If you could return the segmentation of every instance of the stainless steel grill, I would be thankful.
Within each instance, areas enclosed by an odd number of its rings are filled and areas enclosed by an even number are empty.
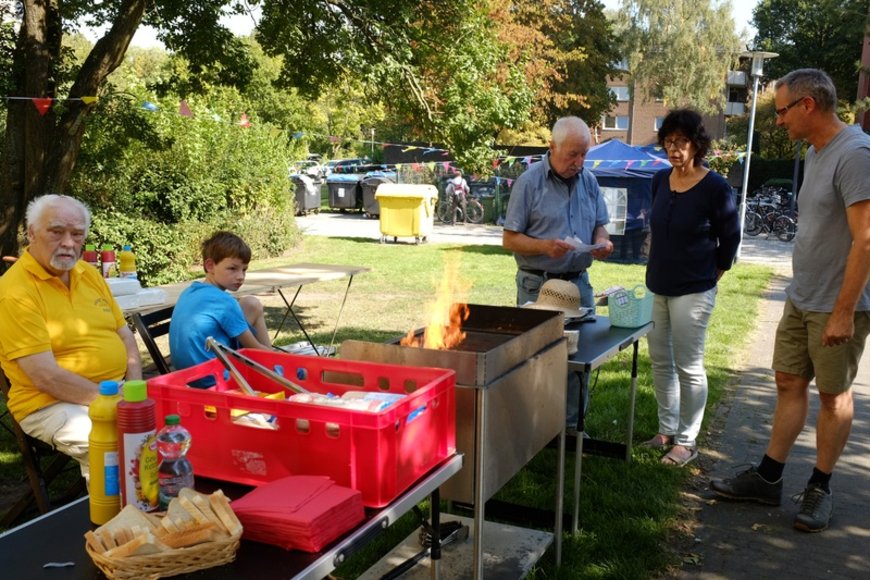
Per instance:
[[[349,340],[342,343],[341,358],[384,363],[454,369],[457,376],[457,447],[466,457],[463,469],[442,488],[442,497],[480,506],[491,497],[550,441],[560,433],[565,419],[565,382],[567,374],[567,348],[563,336],[563,318],[560,312],[469,304],[469,317],[460,327],[468,334],[461,343],[448,350],[401,346],[398,339],[385,344]],[[422,336],[422,329],[415,334]]]

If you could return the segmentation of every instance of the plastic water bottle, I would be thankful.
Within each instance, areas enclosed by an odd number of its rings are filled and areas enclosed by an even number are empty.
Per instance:
[[[116,426],[117,406],[120,399],[118,382],[112,381],[102,381],[99,386],[99,396],[90,403],[88,412],[92,425],[89,437],[89,463],[90,467],[89,496],[90,520],[97,525],[105,524],[121,510],[118,441]]]
[[[165,425],[157,435],[157,444],[161,459],[158,471],[160,508],[165,511],[173,497],[177,497],[182,488],[194,488],[194,475],[192,465],[186,456],[191,444],[191,435],[180,423],[180,417],[174,414],[165,416]]]
[[[90,264],[96,268],[100,268],[99,261],[99,254],[96,250],[96,246],[93,244],[86,244],[83,253],[83,260]]]
[[[147,397],[147,386],[144,380],[132,380],[126,382],[123,388],[123,400],[118,403],[117,423],[121,477],[121,491],[122,505],[132,504],[141,510],[146,512],[156,510],[158,506],[158,468],[156,442],[156,425],[155,402]]]
[[[136,259],[135,255],[132,251],[132,246],[127,243],[119,254],[119,277],[137,279]]]
[[[102,274],[104,278],[115,277],[115,263],[116,259],[114,250],[111,244],[103,244],[101,251]]]

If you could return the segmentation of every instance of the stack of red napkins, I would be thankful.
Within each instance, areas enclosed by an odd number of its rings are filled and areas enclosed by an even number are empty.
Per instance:
[[[243,539],[276,545],[288,549],[296,549],[308,552],[318,552],[325,546],[360,523],[365,517],[361,492],[337,485],[329,477],[300,475],[286,477],[260,486],[239,499],[230,504],[244,528]]]

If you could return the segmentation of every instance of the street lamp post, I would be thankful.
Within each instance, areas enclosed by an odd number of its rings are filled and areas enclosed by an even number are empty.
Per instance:
[[[741,235],[735,259],[740,260],[743,241],[743,233],[746,210],[746,203],[753,139],[758,89],[760,77],[763,76],[763,63],[765,59],[770,59],[778,57],[778,53],[762,51],[754,51],[750,52],[744,52],[739,56],[752,58],[751,69],[751,74],[753,78],[753,89],[745,161],[742,185],[740,209],[740,227]]]

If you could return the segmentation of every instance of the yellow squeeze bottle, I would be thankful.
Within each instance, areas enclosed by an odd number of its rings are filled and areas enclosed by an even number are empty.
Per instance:
[[[104,524],[121,511],[118,443],[116,423],[117,405],[120,399],[118,382],[112,381],[102,381],[100,385],[100,394],[90,404],[88,413],[92,423],[89,439],[89,464],[90,468],[89,493],[90,521],[97,525]]]
[[[122,278],[137,278],[136,258],[134,253],[132,251],[132,246],[127,243],[119,254],[119,276]]]

